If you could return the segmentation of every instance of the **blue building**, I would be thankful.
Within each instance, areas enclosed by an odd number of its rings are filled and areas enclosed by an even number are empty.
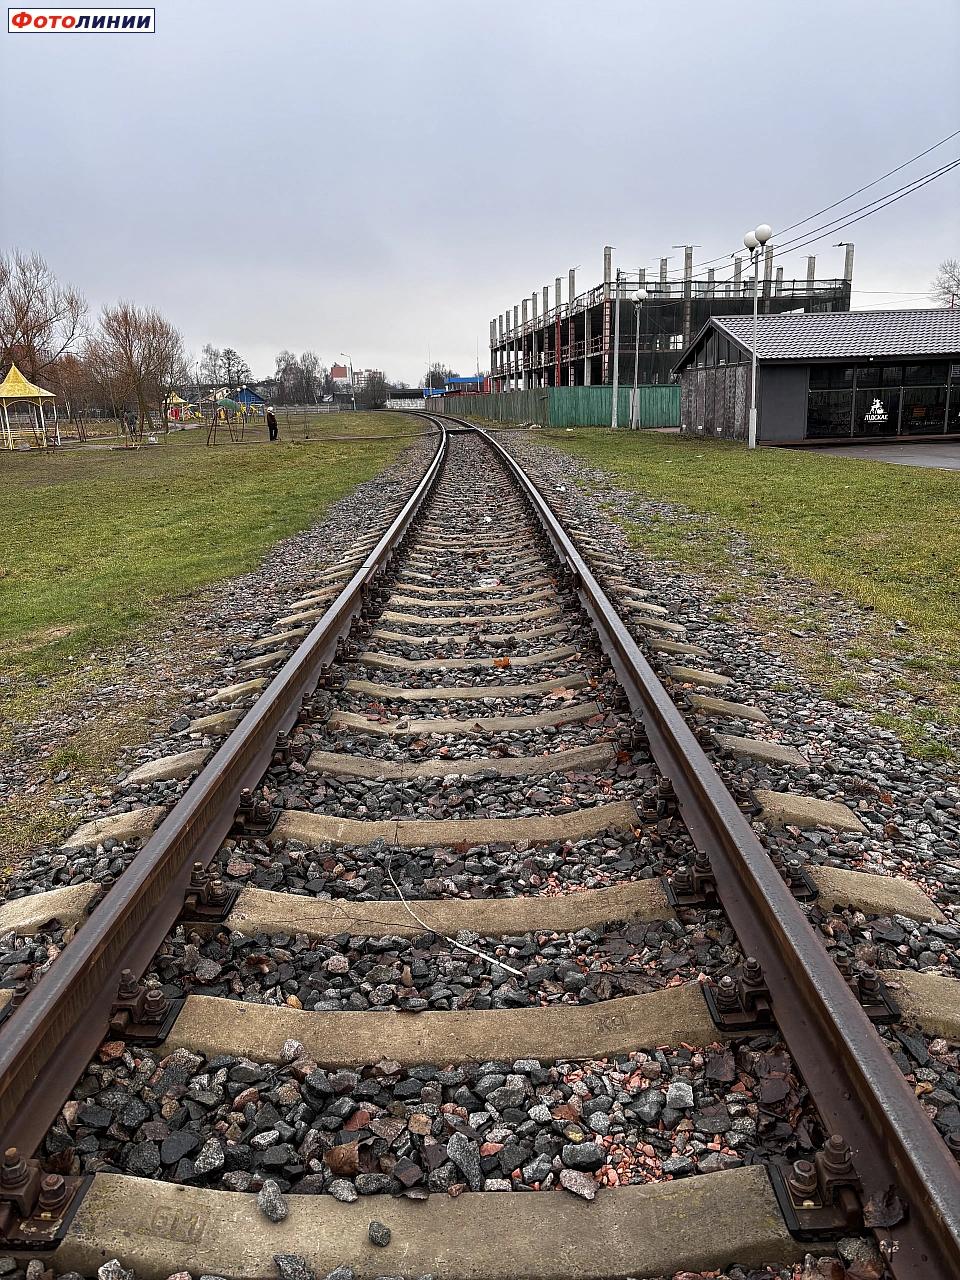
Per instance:
[[[257,411],[261,410],[265,403],[262,397],[247,387],[243,387],[230,398],[241,404],[248,413],[252,410]]]

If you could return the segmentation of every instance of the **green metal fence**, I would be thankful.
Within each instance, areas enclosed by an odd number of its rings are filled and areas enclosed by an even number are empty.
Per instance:
[[[544,388],[480,395],[437,397],[426,403],[452,415],[502,422],[535,422],[544,426],[570,427],[581,426],[609,426],[611,421],[612,386],[582,386],[574,387]],[[639,427],[644,428],[680,426],[680,386],[673,384],[663,385],[643,385],[637,388]],[[618,419],[620,427],[629,427],[633,387],[619,387],[618,402]]]

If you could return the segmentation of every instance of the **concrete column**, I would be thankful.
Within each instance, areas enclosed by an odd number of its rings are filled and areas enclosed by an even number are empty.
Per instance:
[[[576,295],[576,268],[571,268],[568,272],[568,303],[572,303]]]
[[[808,290],[812,290],[815,281],[816,273],[816,256],[812,255],[807,257],[807,268],[806,281]]]
[[[618,414],[618,402],[620,355],[621,297],[622,287],[621,274],[618,269],[616,276],[614,299],[614,322],[613,326],[611,382],[612,390],[611,427],[615,429],[619,427]]]
[[[659,277],[661,285],[665,286],[667,283],[667,278],[668,258],[660,258],[660,275]]]
[[[502,343],[504,338],[504,315],[502,312],[498,318],[498,330],[500,343]]]
[[[682,340],[684,349],[689,345],[692,334],[692,279],[693,257],[693,246],[684,246],[684,272],[683,295],[684,299],[683,314],[683,336]]]
[[[527,366],[528,344],[526,330],[528,319],[529,300],[524,298],[521,305],[521,320],[522,330],[520,336],[520,384],[522,389],[527,389],[530,384],[530,375],[531,371]]]
[[[854,243],[847,243],[845,249],[844,280],[852,284],[854,259]]]
[[[591,309],[587,307],[584,313],[584,385],[591,385],[591,379],[590,350],[590,345],[592,337],[592,322]]]
[[[603,252],[604,269],[603,282],[605,286],[609,286],[612,280],[612,256],[613,248],[610,246],[605,246]],[[608,296],[608,288],[605,292],[605,296]]]
[[[530,338],[531,356],[530,386],[539,385],[539,378],[538,367],[540,363],[538,344],[538,331],[537,327],[538,317],[538,294],[535,290],[531,296],[531,316],[532,326]]]
[[[543,304],[543,313],[545,317],[550,310],[549,303],[549,286],[545,285],[542,290]]]
[[[715,296],[715,268],[709,268],[707,276],[707,297],[712,298]]]
[[[783,292],[783,267],[781,266],[776,268],[774,291],[775,296],[780,296]]]
[[[770,295],[773,272],[774,248],[772,244],[768,243],[765,247],[764,252],[764,267],[762,291],[764,297],[769,297]]]
[[[733,284],[735,296],[740,296],[742,279],[742,260],[738,255],[734,260],[734,267]]]
[[[638,287],[642,289],[646,287],[646,272],[645,268],[641,267],[638,272]]]
[[[558,309],[562,303],[562,277],[559,276],[555,278],[555,305]]]
[[[515,333],[517,329],[519,324],[519,306],[514,304],[513,311],[513,329]]]

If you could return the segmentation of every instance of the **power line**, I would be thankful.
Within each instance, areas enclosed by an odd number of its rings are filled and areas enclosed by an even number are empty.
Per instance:
[[[921,186],[948,172],[960,162],[960,156],[934,170],[922,175],[876,199],[854,209],[813,229],[815,231],[827,231],[840,229],[836,224],[850,225],[850,221],[843,221],[853,214],[858,214],[865,210],[879,211],[874,206],[884,207],[894,201],[891,197],[900,197],[900,193],[909,194],[912,189],[917,189]],[[788,241],[777,246],[781,251],[785,251],[809,235],[808,231]]]
[[[792,253],[867,218],[947,174],[960,165],[960,157],[956,157],[938,168],[920,176],[872,201],[807,232],[783,245],[775,246],[772,258],[781,257],[788,253]],[[700,279],[705,274],[702,269],[692,274],[690,279]],[[669,283],[683,282],[687,277],[678,276]]]
[[[838,200],[828,205],[800,220],[780,230],[777,234],[782,235],[803,225],[856,197],[863,192],[870,189],[894,174],[899,172],[936,149],[960,135],[960,128],[882,175]],[[723,254],[711,259],[707,259],[698,264],[699,271],[691,278],[698,278],[702,273],[702,269],[718,262],[725,261],[743,251],[737,248],[733,253]],[[667,279],[680,280],[685,279],[681,273],[671,277],[669,273]],[[805,232],[793,240],[799,240],[810,233]],[[877,201],[869,202],[873,205],[886,197],[879,197]],[[656,270],[652,263],[648,270]],[[906,189],[902,187],[894,190],[899,191]],[[904,187],[909,187],[912,183],[907,183]],[[913,182],[917,182],[921,179],[914,179]],[[868,204],[860,208],[868,208]],[[847,217],[846,213],[840,217]],[[833,221],[840,221],[839,218]]]
[[[784,234],[834,208],[852,198],[871,188],[888,177],[902,170],[947,142],[960,135],[960,128],[946,137],[937,142],[883,175],[839,200],[823,208],[803,219],[783,229],[779,234]]]
[[[919,180],[913,185],[874,208],[867,207],[868,211],[835,225],[830,224],[828,229],[786,249],[779,252],[793,252],[839,231],[861,221],[886,208],[950,172],[960,164],[960,156],[953,161]]]

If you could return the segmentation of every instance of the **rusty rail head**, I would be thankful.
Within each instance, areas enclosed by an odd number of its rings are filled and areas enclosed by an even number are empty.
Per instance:
[[[523,489],[560,558],[574,574],[580,599],[592,620],[635,714],[642,720],[657,765],[673,786],[682,815],[696,847],[709,855],[722,903],[745,952],[759,958],[772,997],[777,1023],[828,1129],[842,1134],[852,1150],[867,1202],[879,1205],[892,1185],[909,1209],[905,1222],[875,1231],[896,1280],[955,1280],[960,1274],[960,1169],[861,1007],[686,722],[586,563],[530,477],[506,449],[481,429],[475,427]]]
[[[232,824],[241,788],[256,786],[270,762],[278,733],[291,728],[304,697],[316,687],[320,672],[359,611],[363,587],[390,562],[437,479],[447,451],[446,429],[435,419],[440,431],[436,452],[430,466],[391,525],[324,614],[148,840],[118,882],[86,920],[47,974],[0,1028],[0,1150],[16,1145],[24,1155],[34,1152],[105,1034],[121,971],[126,968],[141,977],[178,915],[195,861],[209,864]]]

